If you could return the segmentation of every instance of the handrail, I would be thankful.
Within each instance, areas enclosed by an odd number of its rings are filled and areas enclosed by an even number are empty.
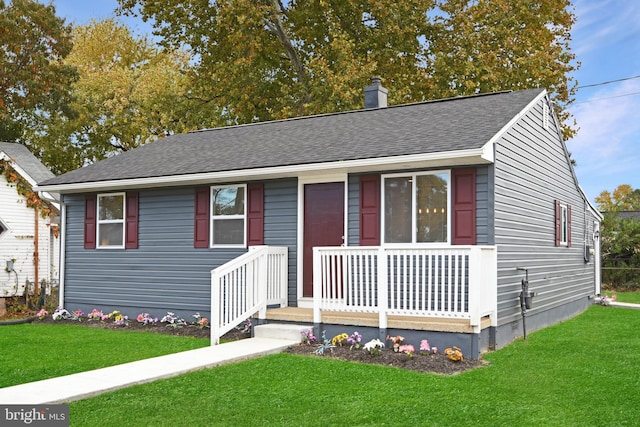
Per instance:
[[[278,304],[285,307],[287,303],[287,247],[256,246],[251,248],[248,252],[211,271],[211,345],[218,344],[220,337],[253,315],[258,312],[261,319],[265,318],[267,305]]]
[[[314,247],[314,324],[321,324],[321,310],[377,313],[379,317],[379,328],[386,329],[388,315],[454,318],[469,320],[471,326],[479,330],[482,317],[489,315],[495,324],[497,313],[497,297],[496,282],[497,252],[495,246],[445,246],[432,248],[358,247]]]

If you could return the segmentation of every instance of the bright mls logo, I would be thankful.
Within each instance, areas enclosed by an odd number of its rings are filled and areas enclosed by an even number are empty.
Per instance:
[[[27,425],[34,426],[69,427],[69,405],[0,405],[0,425],[5,426],[22,426]]]

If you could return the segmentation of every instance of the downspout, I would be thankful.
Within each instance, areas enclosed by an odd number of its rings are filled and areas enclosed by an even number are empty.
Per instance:
[[[58,307],[64,307],[64,286],[65,270],[66,258],[65,254],[66,250],[66,204],[63,202],[62,197],[58,200],[48,196],[46,192],[39,191],[38,194],[40,198],[60,205],[60,225],[59,223],[60,231],[59,230],[60,242],[59,264],[58,272],[59,300]]]
[[[34,273],[35,283],[34,294],[38,296],[39,286],[39,217],[39,211],[38,206],[34,206],[35,216],[35,221],[34,244],[34,252],[33,256],[34,260],[33,259],[35,270],[35,275]]]

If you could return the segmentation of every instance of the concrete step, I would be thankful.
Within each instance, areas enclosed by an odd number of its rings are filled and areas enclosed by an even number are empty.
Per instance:
[[[259,338],[281,339],[301,342],[302,338],[301,333],[306,330],[312,329],[312,325],[294,324],[285,324],[272,323],[268,324],[258,325],[254,327],[254,337]]]

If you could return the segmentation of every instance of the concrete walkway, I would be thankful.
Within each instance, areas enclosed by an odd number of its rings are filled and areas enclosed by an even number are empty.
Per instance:
[[[630,303],[618,302],[612,301],[610,304],[610,306],[617,307],[629,308],[636,309],[640,309],[640,304]]]
[[[290,346],[299,343],[300,339],[294,340],[266,338],[251,338],[153,358],[75,374],[28,383],[4,388],[0,388],[0,404],[46,404],[63,403],[78,400],[134,385],[172,377],[190,372],[264,355],[278,353]]]

